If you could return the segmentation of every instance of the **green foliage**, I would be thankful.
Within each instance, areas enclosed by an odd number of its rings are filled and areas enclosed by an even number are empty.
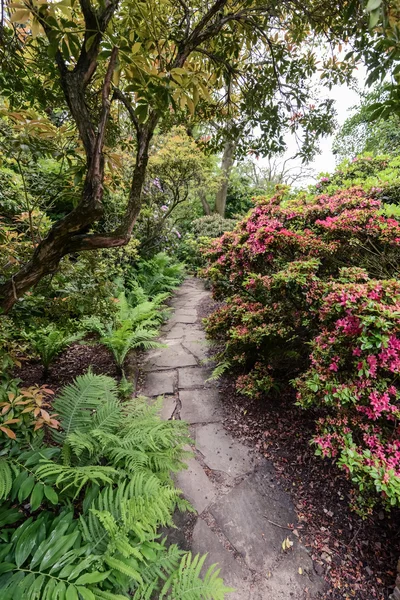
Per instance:
[[[73,383],[63,388],[62,392],[55,401],[53,405],[59,416],[62,424],[62,431],[53,433],[55,440],[60,442],[68,439],[70,435],[78,430],[82,433],[86,433],[93,428],[93,424],[98,425],[99,414],[102,416],[104,411],[110,409],[117,412],[120,410],[117,395],[117,386],[115,380],[107,376],[101,375],[94,375],[90,372],[77,378]]]
[[[196,236],[212,238],[217,238],[227,231],[231,231],[235,226],[237,222],[235,219],[226,219],[217,214],[202,217],[193,221],[192,226],[192,231]]]
[[[138,600],[149,600],[154,597],[202,600],[221,600],[228,591],[214,567],[200,579],[202,559],[183,552],[159,539],[158,530],[160,526],[171,525],[173,510],[190,508],[173,484],[170,472],[182,469],[187,453],[182,449],[189,442],[186,424],[176,421],[161,421],[158,415],[160,404],[150,406],[146,399],[134,399],[121,405],[117,398],[117,386],[111,378],[88,373],[64,389],[54,404],[59,413],[62,429],[53,436],[62,447],[45,446],[42,438],[38,449],[22,450],[16,445],[0,461],[0,528],[0,596],[12,600],[17,597],[46,600],[60,599],[119,600],[133,596]],[[13,502],[30,502],[28,517],[20,527],[14,525],[23,515],[10,507],[9,499]],[[70,501],[79,496],[80,500],[71,511]]]
[[[116,329],[109,330],[106,334],[101,337],[100,342],[110,349],[114,357],[116,363],[120,370],[123,370],[123,366],[126,358],[130,350],[135,349],[141,349],[148,350],[152,348],[156,348],[162,346],[156,340],[158,333],[158,329],[148,329],[144,326],[133,329],[133,325],[130,320],[126,320]]]
[[[176,262],[173,258],[162,252],[160,252],[150,260],[143,260],[138,263],[135,278],[147,295],[152,299],[161,293],[173,291],[180,284],[184,277],[184,264]]]
[[[314,193],[327,193],[331,195],[337,191],[355,186],[360,187],[368,193],[381,200],[384,208],[385,204],[400,204],[400,157],[396,157],[385,155],[371,156],[369,153],[361,156],[356,157],[351,161],[346,160],[341,163],[333,174],[323,174],[318,183],[310,191]]]
[[[226,231],[233,229],[237,221],[233,219],[225,219],[218,214],[214,214],[196,219],[191,223],[190,232],[185,234],[179,247],[177,254],[181,260],[193,268],[198,269],[205,266],[204,254],[205,250],[209,247],[213,239],[218,237]]]
[[[379,118],[371,122],[371,108],[378,102],[383,102],[390,95],[379,87],[373,91],[362,95],[360,104],[352,109],[353,113],[345,122],[336,136],[334,141],[332,150],[342,162],[345,159],[351,160],[355,157],[364,153],[370,153],[375,156],[384,155],[397,156],[400,152],[400,115],[392,114],[383,119]]]
[[[155,138],[150,156],[147,178],[144,189],[142,210],[138,220],[136,234],[140,241],[140,253],[142,257],[149,258],[161,251],[172,253],[179,247],[181,234],[192,220],[194,215],[199,216],[203,213],[200,196],[212,197],[216,193],[219,179],[213,168],[213,159],[205,155],[193,137],[188,135],[184,127],[174,127],[168,132]]]
[[[26,336],[30,342],[32,349],[36,355],[38,355],[44,367],[44,374],[47,375],[50,366],[54,359],[70,345],[83,337],[81,333],[71,334],[55,328],[50,325],[47,327],[27,333]]]

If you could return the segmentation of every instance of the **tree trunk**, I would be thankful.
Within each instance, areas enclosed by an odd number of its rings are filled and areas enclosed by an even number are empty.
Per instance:
[[[140,210],[142,190],[148,161],[148,151],[153,131],[146,127],[139,144],[129,198],[128,207],[122,223],[114,232],[102,234],[89,234],[84,232],[98,220],[102,213],[102,205],[101,201],[103,190],[102,180],[96,182],[88,181],[90,170],[85,184],[82,200],[74,210],[54,225],[47,236],[37,246],[31,260],[27,263],[10,279],[0,286],[0,311],[7,313],[21,296],[45,276],[54,272],[63,256],[71,253],[102,248],[109,248],[123,246],[129,242],[132,230]]]
[[[223,217],[225,216],[226,200],[227,196],[227,192],[230,174],[234,163],[234,158],[236,146],[235,142],[231,140],[227,140],[225,144],[222,158],[221,167],[222,174],[223,178],[220,189],[218,191],[216,197],[216,202],[215,204],[216,212]]]
[[[205,192],[203,189],[200,189],[199,192],[199,196],[202,204],[203,210],[205,215],[208,216],[211,214],[211,208],[207,200]]]

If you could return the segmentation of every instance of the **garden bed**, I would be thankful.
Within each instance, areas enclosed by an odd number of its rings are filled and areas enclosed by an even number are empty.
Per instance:
[[[279,397],[256,400],[241,396],[236,391],[232,379],[225,375],[220,382],[220,395],[226,414],[224,425],[230,432],[258,450],[273,464],[287,491],[291,494],[301,525],[297,528],[303,542],[309,549],[318,568],[325,576],[331,588],[323,597],[330,600],[353,598],[358,600],[387,599],[393,590],[396,573],[396,566],[400,552],[400,511],[392,511],[391,516],[381,511],[364,520],[349,508],[351,486],[345,477],[331,461],[318,459],[309,443],[314,431],[314,416],[294,405],[294,393],[290,390],[281,391]]]

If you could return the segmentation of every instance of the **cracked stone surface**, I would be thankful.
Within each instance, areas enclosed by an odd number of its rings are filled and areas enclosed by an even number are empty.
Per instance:
[[[216,498],[216,491],[214,486],[197,460],[194,458],[188,461],[188,469],[176,474],[175,478],[177,486],[184,491],[185,496],[200,515]]]
[[[181,390],[179,394],[181,405],[181,409],[180,413],[181,419],[193,424],[200,423],[210,423],[221,420],[222,416],[222,411],[219,402],[219,395],[217,390],[213,389],[207,389],[201,390],[195,389],[193,390]]]
[[[166,394],[174,394],[174,389],[175,381],[177,381],[177,375],[175,370],[171,371],[159,372],[152,372],[148,373],[144,390],[144,395],[151,397]]]
[[[210,469],[223,472],[232,477],[238,477],[246,474],[252,471],[254,467],[254,459],[251,457],[249,449],[238,441],[234,440],[230,434],[226,432],[222,424],[211,423],[206,425],[201,425],[196,427],[196,447],[204,457],[204,461]]]
[[[198,364],[196,359],[189,351],[185,350],[178,340],[174,343],[165,348],[162,348],[154,351],[150,356],[144,367],[146,371],[151,371],[165,369],[177,368],[183,366],[194,366]]]
[[[225,431],[223,424],[224,416],[219,400],[218,384],[214,381],[207,381],[213,370],[204,365],[208,347],[197,310],[209,295],[202,282],[196,279],[187,279],[175,294],[171,304],[172,310],[169,320],[162,328],[161,340],[166,346],[148,353],[143,366],[146,376],[144,391],[150,397],[165,395],[161,416],[165,419],[180,418],[190,423],[194,442],[194,457],[188,460],[188,469],[174,475],[176,484],[197,511],[193,530],[193,518],[187,513],[178,513],[173,517],[176,525],[168,534],[170,543],[179,543],[181,547],[202,554],[208,553],[203,572],[212,564],[218,563],[226,585],[236,589],[226,597],[230,600],[315,600],[324,589],[324,579],[314,571],[311,557],[291,529],[298,521],[290,496],[280,487],[273,465]],[[294,544],[287,553],[282,550],[282,543],[287,537]]]
[[[180,368],[178,372],[178,387],[181,389],[200,389],[206,387],[212,387],[214,382],[207,382],[207,379],[211,376],[212,370],[210,369],[200,367],[198,368],[189,369],[185,368]]]

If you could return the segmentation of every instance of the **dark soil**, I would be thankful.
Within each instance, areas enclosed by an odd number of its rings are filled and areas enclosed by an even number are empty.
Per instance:
[[[299,520],[295,532],[309,549],[316,566],[320,573],[325,575],[329,588],[323,597],[327,600],[351,599],[364,600],[387,600],[394,587],[396,567],[400,554],[400,511],[392,511],[390,516],[380,509],[364,520],[350,509],[351,484],[332,461],[318,459],[309,443],[314,431],[314,416],[294,405],[294,391],[288,386],[276,397],[253,400],[238,394],[232,377],[226,376],[220,380],[220,394],[226,415],[224,425],[234,435],[261,453],[272,462],[284,487],[291,495]],[[202,307],[203,316],[210,312],[216,305],[210,301]]]
[[[46,383],[55,393],[62,387],[72,382],[76,376],[81,375],[87,372],[90,367],[95,374],[105,374],[114,377],[118,377],[118,372],[110,352],[104,346],[98,345],[88,345],[76,343],[72,345],[56,359],[50,368],[48,376],[46,380],[43,379],[43,366],[37,361],[23,361],[21,368],[15,369],[14,376],[20,378],[23,386],[30,386],[36,384],[40,385]]]

